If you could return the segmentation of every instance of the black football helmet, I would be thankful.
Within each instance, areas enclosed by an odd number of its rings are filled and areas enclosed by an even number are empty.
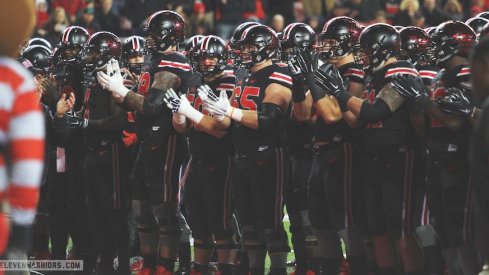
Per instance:
[[[489,34],[489,23],[484,26],[479,34],[479,39],[481,39],[487,37]]]
[[[472,28],[460,21],[448,21],[439,25],[434,32],[432,38],[436,48],[435,53],[436,61],[438,64],[446,61],[455,56],[468,57],[469,53],[476,42],[476,35]]]
[[[79,54],[83,48],[87,40],[88,40],[89,34],[86,29],[78,26],[71,26],[66,29],[62,32],[60,42],[58,46],[60,54],[60,58],[64,61],[72,62],[73,61],[78,61]],[[70,49],[75,50],[75,53],[71,52],[65,52]]]
[[[259,25],[261,25],[259,23],[255,22],[246,22],[241,24],[235,29],[235,30],[228,44],[229,50],[229,56],[231,60],[233,60],[234,64],[238,65],[239,66],[241,62],[240,53],[241,48],[240,47],[240,42],[242,33],[248,28],[252,26]]]
[[[194,70],[196,69],[196,60],[198,48],[200,44],[198,43],[206,36],[200,35],[195,35],[190,38],[189,39],[187,45],[186,45],[184,53],[188,60]]]
[[[226,67],[228,58],[228,51],[227,47],[226,42],[219,37],[212,35],[206,36],[200,41],[198,49],[196,51],[196,69],[205,77],[210,77],[215,76],[223,72]]]
[[[146,43],[148,49],[156,51],[165,51],[174,46],[184,41],[186,32],[186,25],[184,20],[178,13],[168,10],[164,10],[152,14],[147,20],[143,30],[147,36]]]
[[[123,62],[132,73],[139,75],[141,72],[143,62],[133,63],[129,63],[129,58],[135,56],[145,56],[146,42],[144,38],[139,36],[130,36],[123,41],[122,48],[122,56]]]
[[[319,59],[326,61],[334,57],[342,57],[353,52],[353,51],[358,44],[360,33],[362,32],[362,28],[357,21],[351,18],[342,16],[343,17],[336,17],[326,22],[320,35],[317,47],[316,48],[319,54]]]
[[[91,35],[83,51],[83,59],[85,63],[85,67],[89,70],[94,70],[98,71],[104,69],[105,65],[113,58],[119,60],[121,56],[122,51],[122,47],[120,39],[114,34],[109,32],[101,31],[103,32],[98,32]]]
[[[476,34],[477,35],[479,35],[486,24],[489,23],[489,20],[485,18],[481,17],[474,17],[469,19],[464,23],[471,27]]]
[[[33,45],[41,45],[46,47],[52,50],[52,45],[50,42],[43,38],[37,37],[31,39],[25,44],[20,53],[22,54],[24,50]]]
[[[280,39],[281,61],[289,61],[293,49],[300,49],[312,52],[315,43],[316,37],[314,30],[308,25],[303,23],[292,23],[285,28],[281,34],[277,34]]]
[[[367,27],[361,32],[359,40],[360,46],[360,51],[356,60],[363,65],[364,69],[368,71],[375,71],[381,68],[389,58],[397,56],[400,52],[400,36],[396,29],[388,24],[378,23]]]
[[[35,74],[40,74],[44,75],[48,72],[50,65],[51,50],[45,46],[41,45],[31,45],[24,50],[21,56],[23,60],[22,62],[29,62],[31,66],[25,66]]]
[[[279,41],[276,33],[270,27],[263,25],[255,25],[248,28],[242,33],[241,38],[239,44],[240,44],[242,61],[240,65],[247,68],[251,68],[256,64],[275,57],[279,48]]]
[[[421,62],[426,64],[423,65],[431,64],[434,60],[434,45],[431,38],[423,29],[416,27],[407,27],[400,30],[401,47],[403,54],[412,64],[416,65]]]
[[[475,16],[475,17],[479,17],[484,18],[488,20],[489,20],[489,11],[485,11],[485,12],[480,13]]]

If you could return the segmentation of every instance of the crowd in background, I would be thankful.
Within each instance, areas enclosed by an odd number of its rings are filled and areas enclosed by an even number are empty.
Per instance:
[[[226,39],[230,37],[236,26],[245,21],[254,21],[270,25],[275,31],[280,32],[288,24],[292,22],[305,22],[318,31],[326,20],[336,16],[349,16],[364,24],[379,23],[389,23],[394,25],[407,26],[412,25],[424,28],[437,25],[447,20],[465,20],[481,12],[489,9],[489,0],[36,0],[37,12],[37,25],[35,36],[44,37],[55,45],[61,32],[70,25],[82,26],[92,33],[102,30],[111,32],[122,37],[140,34],[142,25],[150,14],[158,10],[167,9],[177,11],[187,22],[187,37],[199,34],[204,35],[215,34]]]

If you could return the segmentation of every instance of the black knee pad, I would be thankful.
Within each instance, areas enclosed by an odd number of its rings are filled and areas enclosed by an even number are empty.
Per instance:
[[[288,252],[290,251],[290,248],[288,244],[288,240],[287,235],[283,228],[274,228],[272,229],[265,229],[264,231],[264,235],[267,245],[267,249],[269,253],[273,253]]]
[[[152,230],[156,231],[157,225],[153,212],[151,207],[147,201],[136,200],[132,200],[132,210],[133,214],[138,230],[142,229],[147,230]]]

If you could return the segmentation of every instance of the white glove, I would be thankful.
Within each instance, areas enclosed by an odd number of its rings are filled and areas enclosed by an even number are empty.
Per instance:
[[[219,113],[214,112],[214,110],[211,105],[215,104],[219,99],[218,96],[217,98],[211,88],[207,85],[201,85],[201,86],[197,88],[198,94],[198,95],[201,99],[202,100],[204,109],[213,117],[218,121],[222,121],[223,120],[225,116]]]
[[[228,98],[227,95],[226,91],[221,91],[220,94],[219,99],[215,102],[211,104],[209,104],[209,112],[210,112],[216,115],[223,115],[229,117],[234,120],[240,122],[243,116],[242,110],[231,106]]]
[[[106,73],[101,71],[97,73],[97,79],[102,88],[111,92],[117,94],[122,97],[125,97],[129,91],[124,85],[124,80],[121,74],[120,68],[117,60],[111,59],[107,65]]]
[[[192,107],[185,95],[178,96],[174,90],[170,88],[165,94],[164,100],[170,110],[174,113],[178,113],[187,117],[193,122],[197,124],[201,121],[204,115]]]

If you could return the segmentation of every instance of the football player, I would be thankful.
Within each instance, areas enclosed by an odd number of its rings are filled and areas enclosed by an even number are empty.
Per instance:
[[[127,220],[127,215],[129,204],[129,192],[127,158],[127,152],[121,138],[126,119],[126,112],[115,101],[109,93],[104,92],[100,84],[96,81],[95,76],[98,71],[112,69],[111,59],[119,59],[122,51],[121,41],[117,36],[109,32],[97,32],[90,36],[83,50],[83,60],[87,70],[93,77],[92,82],[87,84],[85,92],[83,116],[80,120],[79,127],[83,129],[84,137],[84,143],[87,149],[83,170],[83,179],[87,192],[87,203],[91,224],[90,229],[95,251],[91,251],[92,257],[96,257],[96,252],[100,253],[100,261],[97,266],[97,272],[114,273],[114,257],[118,255],[118,273],[129,274],[129,236]]]
[[[172,112],[164,107],[164,96],[167,90],[171,88],[185,94],[188,89],[188,80],[191,75],[191,67],[184,55],[177,52],[177,43],[183,41],[185,37],[185,23],[182,17],[175,12],[164,10],[155,13],[149,17],[143,30],[147,33],[146,43],[147,53],[140,77],[138,81],[137,92],[131,91],[124,86],[122,77],[117,62],[112,76],[103,72],[98,72],[98,80],[101,85],[127,106],[136,112],[136,122],[140,146],[133,173],[135,189],[133,193],[133,210],[138,226],[141,249],[145,267],[144,272],[150,272],[155,269],[156,274],[168,274],[173,272],[180,236],[180,228],[177,215],[178,199],[178,172],[182,163],[186,158],[186,147],[184,137],[177,133],[172,123]]]
[[[469,185],[470,179],[467,155],[468,134],[471,128],[469,121],[473,119],[475,114],[475,107],[460,109],[444,108],[445,103],[442,99],[446,96],[470,101],[471,96],[470,71],[467,58],[470,51],[476,42],[476,35],[472,29],[464,23],[455,21],[448,21],[437,27],[432,37],[435,44],[435,54],[437,65],[442,69],[435,79],[433,92],[430,97],[422,93],[424,89],[422,81],[416,78],[404,77],[397,77],[393,83],[396,90],[411,98],[429,114],[431,118],[428,136],[428,201],[430,205],[430,212],[433,216],[437,225],[436,230],[444,249],[449,274],[456,274],[453,264],[456,260],[460,260],[464,274],[476,274],[479,270],[477,252],[472,242],[471,213],[472,200]],[[438,104],[431,101],[436,100]]]
[[[287,142],[290,152],[291,173],[290,177],[291,181],[286,192],[286,205],[288,214],[290,221],[290,231],[292,235],[291,239],[295,258],[295,274],[300,275],[304,275],[308,269],[314,270],[314,261],[317,265],[319,254],[316,237],[311,230],[311,224],[308,215],[307,192],[307,183],[312,161],[312,155],[313,129],[310,121],[298,121],[294,114],[294,110],[292,110],[292,117],[287,126]],[[312,51],[315,44],[315,34],[311,27],[302,23],[292,23],[285,28],[280,42],[281,57],[281,61],[285,63],[290,61],[291,56],[295,51],[300,50]]]
[[[414,162],[415,152],[419,141],[410,119],[409,102],[391,87],[392,76],[397,74],[418,76],[419,74],[411,63],[397,60],[400,50],[400,39],[399,34],[392,26],[384,24],[374,24],[364,29],[360,36],[360,56],[365,70],[371,72],[364,85],[365,89],[364,99],[352,95],[345,90],[344,85],[337,71],[331,69],[319,70],[316,74],[318,84],[336,96],[343,111],[347,109],[361,120],[367,123],[364,138],[365,149],[368,157],[367,172],[364,185],[364,190],[368,214],[369,230],[373,237],[379,274],[395,274],[397,259],[396,247],[398,248],[405,274],[422,274],[423,260],[419,245],[413,234],[413,229],[412,183],[423,179],[413,179],[414,171],[422,168]]]

